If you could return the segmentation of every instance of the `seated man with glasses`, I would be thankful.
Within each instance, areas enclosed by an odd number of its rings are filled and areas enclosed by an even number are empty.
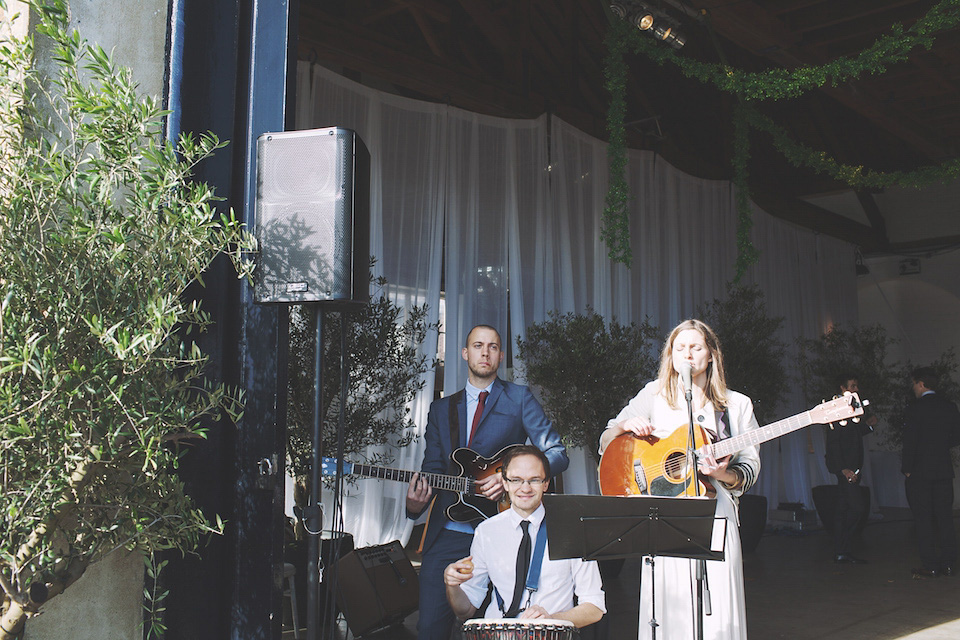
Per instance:
[[[478,524],[469,555],[447,566],[444,576],[448,601],[459,619],[473,618],[485,600],[489,583],[493,584],[493,596],[488,607],[478,617],[495,618],[543,618],[567,620],[579,628],[599,621],[605,612],[605,600],[597,563],[576,558],[551,561],[546,540],[546,527],[542,497],[549,484],[549,461],[536,446],[523,445],[510,448],[503,456],[501,473],[511,501],[511,508]]]

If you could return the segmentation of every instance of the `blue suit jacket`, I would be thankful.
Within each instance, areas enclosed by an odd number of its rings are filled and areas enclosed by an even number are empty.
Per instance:
[[[485,457],[491,457],[508,445],[523,444],[528,440],[545,453],[550,463],[551,475],[558,475],[567,468],[569,461],[559,435],[530,390],[525,386],[503,381],[497,377],[494,382],[470,448]],[[436,400],[431,404],[425,436],[426,444],[424,459],[421,468],[422,472],[446,474],[450,472],[450,456],[454,449],[466,446],[467,436],[466,395],[458,393]],[[437,495],[429,520],[423,547],[425,554],[447,521],[444,509],[455,501],[455,495],[448,491],[436,491]],[[459,427],[459,442],[451,443],[450,412],[456,410]],[[413,518],[420,514],[407,514]]]

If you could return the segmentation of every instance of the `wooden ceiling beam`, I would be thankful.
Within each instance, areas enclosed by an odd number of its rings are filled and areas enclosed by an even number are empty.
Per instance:
[[[729,3],[724,0],[701,0],[703,8],[708,9],[711,21],[717,32],[737,44],[758,53],[773,62],[788,69],[804,66],[821,64],[829,60],[823,54],[809,49],[797,50],[795,37],[779,19],[766,13],[763,8],[755,3]],[[909,114],[896,111],[883,103],[880,97],[869,90],[869,79],[863,83],[855,81],[840,87],[823,86],[820,90],[863,116],[882,129],[905,141],[933,162],[950,155],[941,136],[931,130],[923,123],[915,121]]]
[[[751,198],[756,205],[773,216],[792,223],[851,243],[862,247],[864,251],[877,251],[882,249],[874,230],[870,227],[805,201],[795,198],[785,197],[775,191],[768,190],[765,186],[751,185]]]
[[[894,16],[891,21],[889,17],[884,18],[884,24],[889,25],[895,22],[903,22],[903,17],[896,18],[896,10],[906,5],[915,5],[917,0],[895,0],[891,2],[883,3],[872,0],[846,0],[842,2],[833,2],[784,18],[784,22],[794,31],[804,33],[844,24],[848,24],[862,21],[868,16],[890,12],[889,16]]]
[[[477,27],[503,59],[508,64],[515,59],[517,38],[509,24],[505,29],[504,26],[488,8],[487,4],[479,0],[457,0]]]
[[[542,95],[520,96],[506,83],[499,83],[477,75],[474,71],[459,65],[440,62],[413,53],[402,43],[391,40],[378,33],[301,5],[298,59],[325,61],[341,65],[421,93],[436,100],[446,102],[453,96],[457,97],[456,106],[489,114],[514,117],[535,117],[544,111]]]
[[[436,57],[442,59],[445,57],[445,53],[434,33],[432,28],[424,16],[422,11],[417,8],[411,8],[410,11],[425,40],[433,53]]]
[[[876,235],[876,239],[881,248],[889,246],[890,242],[888,236],[885,220],[872,194],[863,189],[857,189],[855,193]]]

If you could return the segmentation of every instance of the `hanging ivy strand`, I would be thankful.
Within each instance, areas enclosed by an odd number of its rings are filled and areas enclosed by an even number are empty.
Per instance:
[[[629,268],[632,258],[630,238],[628,204],[629,194],[625,173],[627,160],[626,155],[625,128],[627,67],[624,56],[628,41],[627,32],[629,28],[623,21],[616,21],[608,31],[606,38],[607,54],[605,61],[605,85],[610,95],[607,122],[609,137],[608,153],[609,173],[609,183],[605,203],[601,236],[608,249],[608,257],[615,262],[621,262]]]
[[[750,158],[749,143],[749,125],[745,116],[746,106],[741,102],[735,110],[734,151],[732,160],[734,172],[733,184],[736,190],[736,204],[738,213],[737,230],[737,256],[735,266],[736,272],[732,284],[737,285],[748,268],[759,261],[759,252],[753,244],[751,234],[753,224],[747,166]]]

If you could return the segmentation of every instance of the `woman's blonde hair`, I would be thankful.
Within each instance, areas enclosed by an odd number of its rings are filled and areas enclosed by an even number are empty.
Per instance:
[[[707,365],[705,390],[706,396],[716,409],[721,410],[726,409],[726,384],[723,363],[723,359],[718,338],[713,330],[705,323],[696,319],[689,319],[682,322],[674,328],[665,342],[661,357],[660,369],[658,378],[661,392],[672,408],[678,408],[678,382],[679,374],[673,365],[673,345],[676,338],[682,331],[694,329],[703,337],[712,359]]]

